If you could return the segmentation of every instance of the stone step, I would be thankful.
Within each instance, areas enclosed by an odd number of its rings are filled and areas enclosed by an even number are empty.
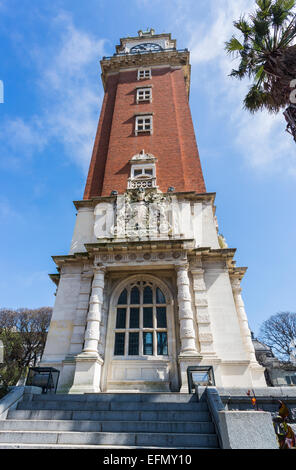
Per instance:
[[[192,394],[168,393],[97,393],[93,394],[49,394],[33,395],[33,401],[63,401],[102,402],[133,402],[156,403],[186,403],[193,402],[197,403],[197,399],[196,395]]]
[[[101,421],[156,421],[179,422],[186,421],[193,422],[211,422],[211,418],[209,412],[203,411],[82,411],[46,410],[36,410],[24,409],[26,410],[17,409],[8,411],[7,419],[26,420],[80,420]]]
[[[16,408],[20,410],[43,410],[84,411],[142,411],[176,411],[180,412],[187,411],[207,411],[207,404],[195,402],[191,403],[159,403],[131,402],[116,402],[108,401],[96,402],[68,401],[65,400],[59,401],[34,400],[30,402],[20,402]]]
[[[137,421],[96,421],[62,420],[0,420],[0,431],[60,431],[83,432],[138,432],[161,433],[185,433],[208,434],[215,434],[214,423],[206,422],[173,422]]]
[[[215,434],[186,434],[174,433],[170,434],[162,433],[123,433],[91,432],[43,432],[25,431],[21,432],[17,431],[0,431],[0,445],[9,443],[14,444],[55,444],[78,445],[90,445],[101,446],[105,445],[128,446],[138,446],[143,447],[150,446],[155,446],[160,448],[167,447],[180,447],[185,446],[189,448],[197,448],[201,447],[212,448],[218,448],[218,441]]]

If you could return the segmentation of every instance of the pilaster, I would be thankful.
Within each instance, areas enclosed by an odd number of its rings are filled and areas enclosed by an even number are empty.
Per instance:
[[[208,310],[208,303],[206,287],[204,279],[204,270],[200,267],[195,269],[191,269],[193,280],[194,301],[195,305],[196,313],[196,319],[198,330],[198,336],[200,347],[200,352],[203,357],[210,356],[212,357],[215,353],[214,348],[213,337],[210,318]]]
[[[258,365],[255,354],[254,346],[252,341],[250,329],[249,329],[247,316],[245,310],[245,306],[241,294],[242,290],[240,284],[240,279],[237,277],[231,277],[231,282],[234,299],[237,313],[240,327],[243,341],[246,350],[249,358],[250,362],[254,363]]]
[[[89,305],[89,301],[91,288],[91,283],[93,275],[93,271],[87,271],[82,273],[81,278],[80,290],[79,294],[78,301],[75,318],[73,324],[73,329],[70,346],[69,355],[81,354],[84,342],[85,328],[88,309]]]

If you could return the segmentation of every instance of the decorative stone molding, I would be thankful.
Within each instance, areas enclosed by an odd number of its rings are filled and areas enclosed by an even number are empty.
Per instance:
[[[105,271],[107,269],[103,266],[97,266],[94,270],[94,279],[93,279],[91,296],[89,304],[89,309],[87,317],[87,325],[85,333],[85,340],[84,344],[83,353],[87,353],[98,354],[98,345],[100,338],[100,326],[102,314],[103,295]]]
[[[109,229],[115,238],[140,239],[144,237],[167,237],[171,235],[172,229],[171,225],[169,221],[171,212],[171,197],[158,192],[154,189],[148,190],[146,184],[149,179],[144,181],[144,186],[142,186],[143,180],[139,182],[140,186],[135,189],[131,189],[123,195],[118,195],[114,211],[114,216],[115,224]],[[138,181],[136,178],[132,181]]]
[[[194,325],[194,317],[191,306],[190,283],[188,275],[188,264],[181,265],[176,265],[177,279],[178,296],[179,314],[180,330],[181,348],[180,355],[198,355],[196,344],[196,337]]]
[[[204,278],[204,270],[201,266],[190,270],[193,277],[193,281],[194,299],[196,311],[196,318],[198,329],[198,335],[200,346],[200,353],[203,355],[207,355],[214,354],[213,337],[211,328],[211,324],[210,317],[208,311],[208,305],[207,292],[205,283]]]
[[[235,304],[240,326],[243,341],[250,361],[254,363],[257,363],[254,346],[252,341],[250,329],[249,328],[247,316],[245,310],[245,306],[241,295],[242,289],[240,284],[241,280],[239,276],[231,276],[231,282],[232,288]]]
[[[168,250],[170,251],[151,251],[148,249],[135,249],[132,251],[130,246],[129,251],[120,253],[104,253],[96,255],[95,262],[103,263],[107,266],[112,265],[120,266],[125,265],[138,265],[142,264],[146,265],[157,264],[163,265],[164,261],[169,264],[175,265],[176,260],[183,261],[187,259],[185,251],[177,249],[176,251]]]

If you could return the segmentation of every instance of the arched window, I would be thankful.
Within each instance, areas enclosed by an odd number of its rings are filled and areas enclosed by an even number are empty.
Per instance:
[[[167,301],[165,296],[161,289],[155,284],[149,281],[134,281],[120,293],[117,304],[116,313],[114,356],[168,356],[167,316]]]

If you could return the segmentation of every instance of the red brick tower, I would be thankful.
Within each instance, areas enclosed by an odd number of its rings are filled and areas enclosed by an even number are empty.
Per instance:
[[[158,188],[163,192],[167,192],[168,187],[174,187],[177,192],[194,191],[198,193],[205,193],[205,187],[188,100],[190,83],[189,51],[185,50],[180,51],[176,49],[176,41],[171,39],[171,34],[154,35],[152,30],[144,33],[140,31],[138,37],[121,39],[117,52],[113,57],[102,59],[101,64],[105,94],[84,195],[84,200],[99,196],[109,196],[113,189],[121,194],[126,191],[130,170],[129,159],[143,149],[157,158],[156,170]]]

